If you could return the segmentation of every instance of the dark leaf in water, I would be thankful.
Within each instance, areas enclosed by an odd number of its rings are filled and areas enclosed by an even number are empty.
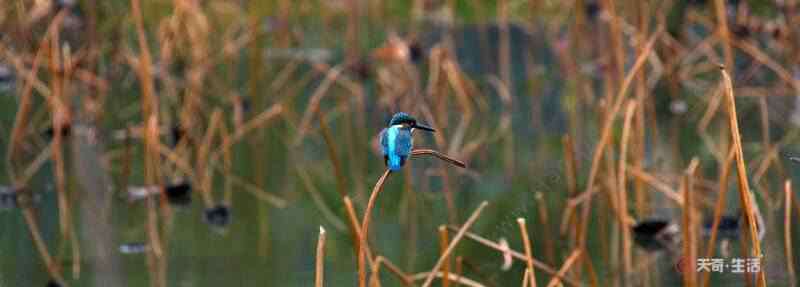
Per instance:
[[[191,186],[189,182],[185,181],[179,183],[165,186],[165,190],[167,198],[170,204],[182,206],[188,205],[191,201]]]
[[[44,136],[48,139],[53,139],[55,134],[55,129],[51,126],[50,126],[43,132]],[[70,136],[71,132],[71,125],[66,125],[61,128],[61,133],[62,137],[66,137]]]
[[[206,209],[204,213],[204,219],[206,223],[216,227],[225,227],[230,224],[231,220],[231,215],[229,207],[222,205],[218,205],[211,208]]]

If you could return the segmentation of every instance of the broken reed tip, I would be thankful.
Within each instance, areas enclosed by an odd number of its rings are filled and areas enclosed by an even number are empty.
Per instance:
[[[717,66],[720,70],[724,70],[726,69],[724,64],[720,63],[718,63]]]
[[[447,230],[445,229],[447,229],[445,225],[441,225],[438,227],[438,231],[440,232],[443,232]]]
[[[517,222],[520,224],[525,224],[526,222],[527,221],[523,218],[517,218]]]
[[[326,231],[324,227],[323,226],[319,226],[319,231],[320,235],[324,235]]]

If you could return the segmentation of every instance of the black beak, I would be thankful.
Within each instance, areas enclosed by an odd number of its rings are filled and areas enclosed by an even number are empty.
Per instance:
[[[423,130],[431,132],[435,132],[436,131],[432,128],[425,125],[419,124],[415,124],[414,127]]]

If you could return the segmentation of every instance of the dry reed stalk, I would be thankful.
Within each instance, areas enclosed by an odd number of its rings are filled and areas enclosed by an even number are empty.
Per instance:
[[[413,282],[410,276],[397,267],[396,265],[386,258],[382,256],[377,256],[375,260],[373,272],[377,274],[380,269],[380,266],[386,266],[388,270],[398,278],[402,282],[404,286],[412,286]]]
[[[209,124],[202,142],[197,150],[196,156],[197,158],[195,164],[196,186],[199,186],[202,191],[202,197],[206,208],[209,208],[213,206],[212,189],[214,173],[212,169],[208,167],[209,161],[209,153],[218,129],[223,125],[222,111],[220,108],[216,108],[213,112],[209,120]]]
[[[430,155],[442,160],[455,166],[462,168],[466,168],[466,163],[451,157],[435,150],[427,149],[416,149],[411,151],[411,155],[413,156],[426,155]]]
[[[623,279],[631,271],[632,265],[631,240],[630,229],[626,221],[628,211],[627,202],[627,181],[626,174],[628,147],[628,143],[631,131],[631,125],[632,119],[637,108],[637,100],[630,100],[626,108],[624,119],[623,129],[621,142],[619,166],[618,176],[621,178],[617,181],[619,185],[618,206],[621,233],[622,231],[623,258]]]
[[[37,79],[37,73],[40,65],[40,61],[45,57],[45,53],[50,50],[48,46],[52,40],[51,36],[59,30],[65,16],[65,12],[59,12],[48,26],[44,39],[40,42],[32,63],[32,68],[25,75],[25,83],[22,88],[21,93],[20,100],[16,114],[8,148],[6,155],[6,164],[10,167],[8,171],[13,177],[14,173],[14,169],[12,163],[22,143],[29,124],[28,116],[32,113],[30,111],[32,107],[33,84]]]
[[[569,134],[565,134],[562,138],[563,153],[564,153],[565,176],[567,181],[568,198],[571,198],[577,195],[577,189],[576,160],[575,156],[574,143],[572,138]],[[574,209],[571,205],[567,204],[562,218],[562,222],[560,226],[560,233],[562,236],[566,234],[568,226],[574,226],[576,218],[574,216]]]
[[[794,78],[791,72],[785,68],[756,46],[748,42],[737,40],[732,42],[735,46],[751,56],[757,62],[764,65],[771,70],[787,85],[791,87],[795,90],[800,89],[800,84]]]
[[[462,226],[456,234],[453,239],[443,253],[439,258],[434,266],[428,274],[421,287],[428,287],[432,283],[433,279],[439,272],[437,272],[441,267],[448,255],[449,256],[463,237],[469,228],[478,218],[482,210],[488,205],[488,201],[483,201]]]
[[[547,230],[548,232],[551,230],[549,220],[547,205],[542,192],[535,192],[534,198],[537,204],[537,208],[540,227],[541,230]],[[555,253],[556,249],[555,244],[551,236],[544,236],[544,242],[545,248],[544,252],[547,263],[551,264],[555,264]]]
[[[337,65],[326,72],[326,76],[311,96],[306,110],[298,126],[298,134],[292,144],[297,145],[305,138],[305,134],[309,131],[313,116],[318,113],[321,101],[327,93],[331,86],[336,80],[344,69],[345,65]]]
[[[233,181],[228,175],[232,175],[233,161],[231,147],[229,143],[230,137],[227,126],[223,121],[220,127],[220,137],[222,142],[221,145],[228,147],[222,150],[223,156],[223,167],[225,178],[224,176],[223,199],[223,203],[228,206],[231,206],[232,202]]]
[[[526,255],[518,251],[511,249],[507,246],[504,246],[498,243],[471,232],[466,232],[464,236],[480,244],[498,251],[504,254],[508,254],[518,260],[527,262],[527,258]],[[557,270],[544,263],[533,258],[533,263],[534,267],[551,276],[557,277],[561,280],[573,286],[582,286],[578,282],[570,278],[558,274]],[[459,230],[459,228],[452,226],[448,226],[449,229],[455,231]]]
[[[739,130],[732,81],[724,66],[719,68],[722,75],[725,89],[725,93],[727,100],[727,107],[729,118],[729,128],[731,132],[733,144],[736,152],[737,172],[740,198],[745,218],[749,227],[749,233],[751,241],[752,255],[757,258],[762,258],[760,242],[757,229],[756,214],[760,214],[758,207],[754,201],[753,195],[749,188],[741,141],[741,136]],[[766,287],[766,278],[762,269],[757,276],[757,287]],[[766,227],[760,226],[761,229]]]
[[[789,278],[790,286],[796,286],[797,283],[794,265],[794,261],[792,245],[791,220],[791,203],[793,199],[793,194],[791,180],[786,180],[784,187],[785,198],[784,215],[784,234],[785,256]]]
[[[151,54],[149,50],[144,27],[140,0],[131,0],[131,12],[134,21],[140,53],[138,64],[136,68],[142,87],[142,113],[145,119],[149,119],[151,115],[158,115],[157,102],[155,96],[155,91],[153,79]]]
[[[717,22],[716,32],[720,38],[722,43],[725,63],[725,67],[733,67],[734,61],[733,57],[732,44],[729,30],[728,21],[727,22],[728,16],[725,1],[721,0],[714,0],[714,9],[715,15]]]
[[[27,185],[28,182],[41,168],[52,156],[52,152],[53,142],[50,142],[28,166],[23,170],[22,174],[16,177],[15,181],[22,185]]]
[[[30,206],[25,206],[22,211],[26,224],[39,254],[48,272],[49,276],[63,286],[67,286],[65,281],[60,272],[60,268],[54,260],[48,251],[45,243],[41,236],[41,233],[36,220],[33,210]]]
[[[352,201],[349,196],[344,196],[343,200],[347,214],[349,225],[351,228],[352,238],[354,246],[354,252],[357,256],[360,251],[361,235],[361,227],[354,207]],[[367,263],[370,265],[373,265],[372,253],[369,248],[369,246],[365,246]]]
[[[611,83],[620,83],[624,77],[624,70],[625,56],[622,36],[622,21],[621,16],[617,16],[616,13],[615,2],[612,0],[604,0],[602,4],[604,10],[608,15],[610,19],[609,24],[609,29],[612,58],[614,67],[614,72],[616,72]],[[612,93],[609,93],[607,98],[610,102]]]
[[[521,286],[523,287],[527,287],[531,284],[529,283],[530,279],[530,269],[526,268],[523,275],[523,278]]]
[[[391,170],[387,169],[386,170],[375,185],[371,193],[362,221],[361,228],[361,232],[359,240],[358,264],[359,268],[359,287],[366,287],[366,275],[365,256],[367,245],[368,231],[371,211],[373,209],[378,195],[382,189],[385,181],[391,173]]]
[[[685,172],[682,182],[683,195],[685,200],[685,204],[683,208],[683,221],[682,225],[683,243],[683,258],[684,262],[688,262],[687,267],[682,270],[684,286],[693,287],[697,285],[697,271],[694,266],[697,256],[696,230],[697,224],[696,214],[694,214],[693,201],[694,196],[693,185],[695,173],[699,162],[697,158],[693,158]]]
[[[657,191],[662,193],[668,198],[675,202],[679,207],[684,207],[684,198],[681,194],[666,183],[660,181],[657,177],[646,172],[633,167],[630,167],[629,173],[636,178],[640,179],[651,187]]]
[[[641,71],[637,77],[635,90],[637,103],[641,106],[636,109],[634,133],[634,167],[641,169],[643,165],[642,163],[646,157],[645,152],[646,138],[645,127],[646,101],[648,96],[647,85],[647,76],[646,71]],[[631,1],[635,5],[636,23],[638,30],[645,34],[649,29],[650,15],[648,2],[644,1]],[[634,187],[636,207],[636,214],[640,217],[644,216],[647,206],[647,200],[643,181],[638,178],[634,180]],[[644,42],[637,41],[636,49],[639,54],[644,48]]]
[[[462,275],[458,274],[451,273],[448,278],[455,283],[461,285],[472,287],[484,287],[486,286],[474,280],[468,278]],[[437,271],[438,272],[424,272],[412,275],[411,278],[413,281],[417,281],[429,278],[437,277],[441,278],[443,275],[442,273]]]
[[[517,222],[519,226],[521,234],[524,247],[526,260],[527,264],[527,272],[530,277],[530,287],[536,287],[536,279],[534,270],[533,265],[533,261],[532,248],[527,229],[526,222],[524,218],[517,218]]]
[[[275,104],[269,109],[264,111],[249,121],[243,124],[241,128],[236,130],[230,138],[231,139],[217,150],[223,150],[232,146],[241,140],[252,131],[262,127],[267,123],[277,116],[285,112],[284,106],[280,104]],[[216,159],[219,152],[215,151],[215,155],[211,157],[212,161]]]
[[[643,51],[637,58],[633,66],[626,77],[613,104],[612,108],[605,118],[602,128],[601,137],[594,151],[589,177],[586,190],[583,194],[574,199],[576,202],[584,204],[581,212],[581,225],[579,243],[580,248],[585,247],[586,237],[588,226],[590,206],[591,206],[591,196],[594,191],[594,182],[598,172],[600,160],[610,139],[611,128],[616,115],[620,109],[628,89],[634,77],[642,67],[652,50],[655,41],[661,33],[661,28],[650,37]],[[581,197],[585,198],[586,202],[582,202]]]
[[[559,270],[557,275],[552,278],[547,285],[547,287],[554,287],[562,285],[560,278],[565,276],[568,271],[576,261],[580,258],[583,253],[580,249],[574,249],[570,254],[564,262]]]
[[[315,287],[322,287],[324,278],[324,254],[326,238],[326,232],[324,228],[320,226],[319,236],[318,238],[316,256],[316,266]]]
[[[164,269],[166,262],[160,236],[156,203],[154,197],[146,197],[147,214],[146,229],[150,248],[148,250],[148,267],[151,277],[151,286],[166,286],[166,281]],[[160,186],[158,177],[159,177],[158,167],[159,157],[157,150],[159,144],[157,116],[153,115],[148,118],[147,127],[145,134],[145,180],[147,185],[153,185]],[[166,213],[167,205],[162,205],[162,210]],[[165,194],[161,191],[161,198],[162,202]]]
[[[441,251],[440,255],[444,262],[442,266],[441,271],[443,275],[442,280],[442,287],[448,287],[450,284],[449,276],[450,270],[450,261],[451,263],[450,257],[445,255],[444,252],[448,245],[449,241],[448,231],[444,225],[440,225],[438,229],[439,235],[439,240]]]
[[[314,185],[312,180],[305,168],[298,165],[296,169],[297,174],[305,186],[305,190],[309,193],[314,203],[319,209],[323,216],[338,230],[343,232],[347,228],[342,220],[338,218],[335,214],[325,202],[318,189]]]
[[[337,191],[342,197],[346,196],[345,185],[346,187],[345,177],[342,171],[342,167],[339,160],[338,155],[334,141],[329,128],[321,111],[318,108],[316,111],[317,117],[319,121],[321,133],[322,133],[325,144],[328,150],[329,158],[333,166],[337,184]]]
[[[514,91],[511,76],[511,66],[510,35],[508,21],[508,0],[502,0],[497,2],[499,35],[498,44],[498,61],[500,78],[507,95],[513,95]],[[501,122],[508,126],[508,130],[505,133],[504,147],[503,148],[504,152],[505,170],[506,174],[513,175],[515,167],[514,134],[511,130],[512,122],[512,115],[513,106],[512,97],[508,96],[502,96],[503,108],[501,116]]]
[[[719,179],[719,194],[716,201],[716,206],[714,210],[714,216],[706,251],[705,258],[712,258],[715,249],[717,236],[721,217],[727,201],[726,197],[728,189],[728,180],[730,173],[730,167],[735,157],[735,150],[732,146],[721,168]],[[707,287],[710,282],[710,272],[703,273],[702,286]]]

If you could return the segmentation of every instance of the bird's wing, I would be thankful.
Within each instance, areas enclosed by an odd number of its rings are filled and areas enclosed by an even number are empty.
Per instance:
[[[410,130],[406,129],[401,129],[400,134],[397,138],[396,143],[396,154],[403,156],[408,156],[411,152],[413,143],[413,139]]]
[[[380,136],[379,134],[381,149],[383,154],[386,155],[388,148],[387,138],[386,134],[387,130],[385,127],[380,133]]]

